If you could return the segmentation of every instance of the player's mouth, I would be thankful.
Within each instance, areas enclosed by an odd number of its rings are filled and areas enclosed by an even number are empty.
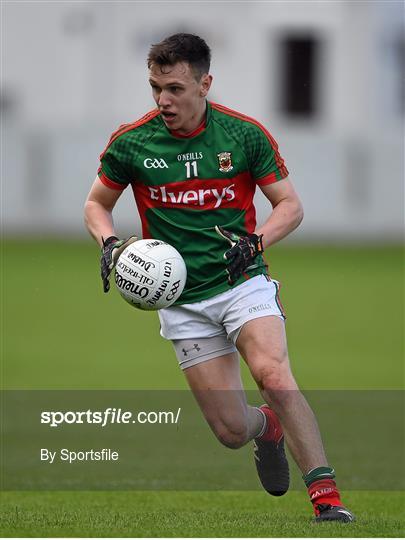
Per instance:
[[[166,123],[172,123],[175,119],[177,115],[174,113],[165,111],[161,111],[161,115],[163,119]]]

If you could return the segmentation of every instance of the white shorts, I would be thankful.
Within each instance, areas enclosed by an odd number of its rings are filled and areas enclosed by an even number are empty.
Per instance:
[[[278,295],[279,289],[279,283],[263,275],[259,275],[230,290],[203,301],[166,308],[158,311],[161,327],[160,334],[165,338],[172,341],[181,367],[185,369],[194,365],[222,355],[237,351],[235,344],[243,325],[250,320],[271,315],[285,320],[285,315]]]

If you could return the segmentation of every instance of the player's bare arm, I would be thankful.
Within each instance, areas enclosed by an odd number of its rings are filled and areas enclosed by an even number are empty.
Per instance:
[[[87,228],[94,239],[96,240],[100,247],[103,245],[103,240],[115,235],[112,213],[114,207],[122,192],[105,186],[97,176],[88,195],[85,205],[85,211],[84,215]]]
[[[299,226],[303,218],[303,208],[299,197],[294,188],[292,183],[288,177],[275,183],[260,187],[262,191],[273,207],[273,211],[265,223],[256,230],[256,235],[263,235],[262,239],[264,248],[274,244],[286,236]]]
[[[85,204],[85,223],[90,233],[101,247],[101,275],[104,292],[108,292],[110,288],[109,277],[120,255],[127,246],[138,239],[134,235],[126,239],[120,240],[115,236],[112,214],[113,209],[122,192],[123,191],[111,189],[104,185],[97,176],[94,182]]]

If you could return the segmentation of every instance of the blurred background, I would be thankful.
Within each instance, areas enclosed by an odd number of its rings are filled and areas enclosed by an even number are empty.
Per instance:
[[[117,126],[135,120],[154,107],[147,78],[146,59],[150,44],[178,31],[201,34],[213,49],[212,73],[214,77],[211,99],[261,120],[276,139],[305,207],[304,223],[290,237],[269,251],[271,273],[283,283],[282,298],[287,311],[290,355],[298,382],[305,388],[403,388],[404,378],[404,285],[403,274],[405,62],[404,9],[403,1],[159,2],[22,2],[2,1],[1,94],[2,142],[3,323],[3,380],[6,388],[184,388],[185,384],[170,344],[158,338],[159,325],[156,314],[139,312],[125,304],[114,289],[107,297],[100,288],[97,247],[89,238],[83,224],[83,204],[98,169],[98,158]],[[116,230],[121,237],[141,232],[131,190],[125,190],[115,212]],[[258,222],[266,217],[270,209],[257,193]],[[246,368],[243,373],[247,385],[254,387]]]
[[[1,109],[3,124],[3,226],[6,234],[84,235],[82,205],[98,168],[98,158],[113,131],[122,123],[134,121],[154,106],[148,85],[145,59],[151,44],[178,30],[202,35],[213,51],[212,73],[214,77],[211,99],[259,119],[274,135],[307,210],[304,224],[291,238],[295,240],[398,241],[403,233],[403,212],[405,80],[404,2],[377,1],[185,2],[54,2],[2,2],[2,85]],[[140,230],[132,202],[132,190],[122,196],[116,220],[121,235]],[[258,196],[259,221],[269,212]]]

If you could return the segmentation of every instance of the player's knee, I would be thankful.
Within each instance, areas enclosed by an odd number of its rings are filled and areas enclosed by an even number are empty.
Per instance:
[[[248,433],[247,426],[241,425],[231,426],[227,426],[223,424],[213,429],[217,438],[222,444],[228,448],[233,449],[239,449],[247,443],[248,439]]]
[[[221,443],[223,445],[231,449],[238,449],[242,447],[246,444],[247,440],[247,436],[246,434],[227,431],[223,431],[216,434],[218,439]]]
[[[260,389],[268,393],[278,401],[280,400],[284,401],[288,399],[288,392],[294,391],[298,388],[294,378],[290,370],[287,357],[285,362],[281,363],[277,363],[273,362],[260,369],[257,374],[256,380]]]

